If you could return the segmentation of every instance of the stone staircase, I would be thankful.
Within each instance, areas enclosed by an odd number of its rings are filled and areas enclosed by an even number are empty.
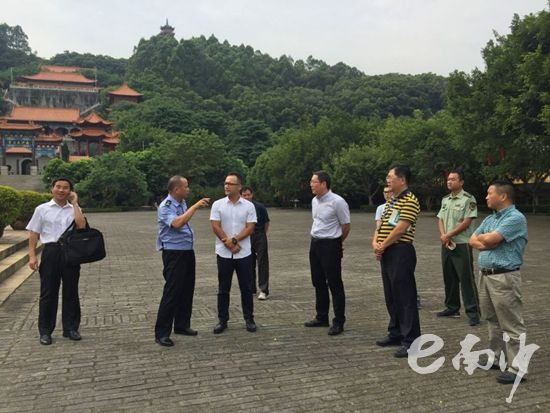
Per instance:
[[[4,234],[0,240],[0,307],[6,299],[29,277],[34,273],[27,265],[29,259],[28,254],[28,231],[15,231],[10,228],[6,228]],[[39,245],[38,250],[42,250],[42,245]]]

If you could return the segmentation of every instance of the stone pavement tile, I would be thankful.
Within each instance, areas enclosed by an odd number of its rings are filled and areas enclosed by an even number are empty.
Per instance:
[[[82,342],[72,342],[62,337],[59,318],[52,347],[39,345],[36,323],[39,284],[37,275],[30,277],[0,308],[0,411],[35,411],[46,405],[52,411],[135,411],[146,412],[179,411],[270,412],[437,411],[456,412],[468,411],[499,412],[503,410],[540,411],[550,410],[548,387],[550,310],[546,304],[547,270],[542,258],[547,248],[545,238],[550,226],[548,217],[528,217],[530,236],[523,273],[523,292],[528,341],[542,347],[532,358],[528,380],[520,385],[510,406],[505,401],[512,388],[495,383],[496,372],[476,370],[472,375],[453,368],[451,361],[460,349],[460,341],[470,332],[480,337],[479,349],[487,345],[486,323],[476,328],[467,327],[466,318],[441,320],[434,314],[442,308],[443,288],[437,230],[434,217],[426,214],[419,221],[416,245],[418,255],[417,282],[423,306],[420,312],[423,333],[436,334],[445,340],[443,350],[419,362],[423,367],[444,355],[444,366],[434,374],[421,375],[414,372],[405,360],[393,358],[393,349],[380,348],[373,343],[386,334],[387,318],[379,271],[369,247],[373,224],[373,214],[352,213],[352,231],[345,243],[343,268],[348,319],[344,334],[329,338],[326,328],[306,329],[302,323],[314,316],[314,293],[310,278],[308,259],[310,212],[274,209],[270,211],[271,292],[269,301],[254,300],[258,333],[250,334],[244,328],[236,277],[232,287],[229,329],[218,337],[211,333],[217,317],[216,304],[217,282],[214,243],[206,211],[199,211],[192,220],[196,238],[197,276],[192,325],[200,332],[197,337],[172,336],[176,346],[168,349],[155,345],[153,329],[163,284],[160,254],[154,251],[156,223],[155,212],[88,214],[91,222],[105,233],[108,256],[103,261],[83,266],[80,284],[82,308]]]

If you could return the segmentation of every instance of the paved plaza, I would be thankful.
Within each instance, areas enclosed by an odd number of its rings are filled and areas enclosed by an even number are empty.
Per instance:
[[[393,358],[394,348],[380,348],[373,343],[386,334],[387,318],[379,270],[370,248],[374,214],[352,212],[352,231],[344,246],[343,274],[347,298],[347,320],[344,335],[329,337],[326,328],[306,329],[302,323],[314,316],[314,291],[310,281],[308,258],[310,211],[270,209],[271,223],[269,236],[271,272],[269,301],[254,301],[257,333],[246,332],[242,317],[237,280],[234,276],[228,330],[219,336],[211,333],[217,319],[216,301],[217,283],[214,241],[206,210],[198,211],[192,221],[196,236],[197,276],[192,327],[199,331],[198,337],[172,336],[176,345],[170,349],[155,344],[153,328],[163,285],[161,255],[155,251],[156,215],[154,211],[88,214],[90,223],[105,233],[108,257],[97,263],[83,265],[80,287],[82,309],[81,342],[74,342],[62,337],[59,318],[52,346],[39,345],[37,326],[39,278],[35,273],[0,307],[0,412],[39,411],[109,412],[114,411],[151,412],[234,412],[241,411],[264,412],[388,412],[467,411],[500,412],[508,410],[550,412],[550,319],[547,257],[550,220],[547,216],[528,217],[530,236],[523,273],[524,310],[529,342],[541,346],[529,363],[528,380],[517,388],[511,403],[505,402],[513,387],[500,385],[494,380],[499,371],[477,369],[470,376],[462,366],[457,372],[450,361],[461,349],[460,343],[469,332],[482,338],[477,350],[487,348],[487,324],[469,328],[464,313],[460,319],[440,319],[434,314],[443,308],[443,285],[440,267],[440,251],[435,217],[427,213],[419,220],[416,247],[418,255],[417,282],[422,301],[421,320],[422,332],[438,335],[445,341],[442,351],[419,362],[423,367],[444,355],[444,365],[434,374],[419,375],[409,367],[407,360]]]

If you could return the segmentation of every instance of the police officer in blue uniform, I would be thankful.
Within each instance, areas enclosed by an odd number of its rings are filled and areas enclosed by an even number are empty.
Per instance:
[[[173,327],[175,333],[190,336],[196,336],[198,332],[190,327],[195,281],[195,257],[193,247],[193,231],[189,222],[196,211],[209,205],[210,198],[203,198],[188,208],[185,199],[190,191],[187,179],[176,174],[168,182],[168,195],[158,208],[158,216],[159,232],[157,240],[157,250],[162,250],[162,256],[164,268],[163,273],[165,284],[161,301],[159,307],[155,329],[155,338],[157,343],[162,346],[174,346],[174,342],[169,338]]]

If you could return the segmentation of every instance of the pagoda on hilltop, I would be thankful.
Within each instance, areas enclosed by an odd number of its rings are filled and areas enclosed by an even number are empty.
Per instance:
[[[166,19],[166,23],[165,25],[160,27],[161,31],[159,34],[160,35],[169,36],[174,37],[175,34],[174,33],[175,28],[169,25],[168,20],[169,19]]]
[[[135,103],[139,103],[144,95],[131,88],[125,82],[121,87],[108,93],[109,97],[109,101],[110,105],[112,105],[122,101],[127,101]]]

